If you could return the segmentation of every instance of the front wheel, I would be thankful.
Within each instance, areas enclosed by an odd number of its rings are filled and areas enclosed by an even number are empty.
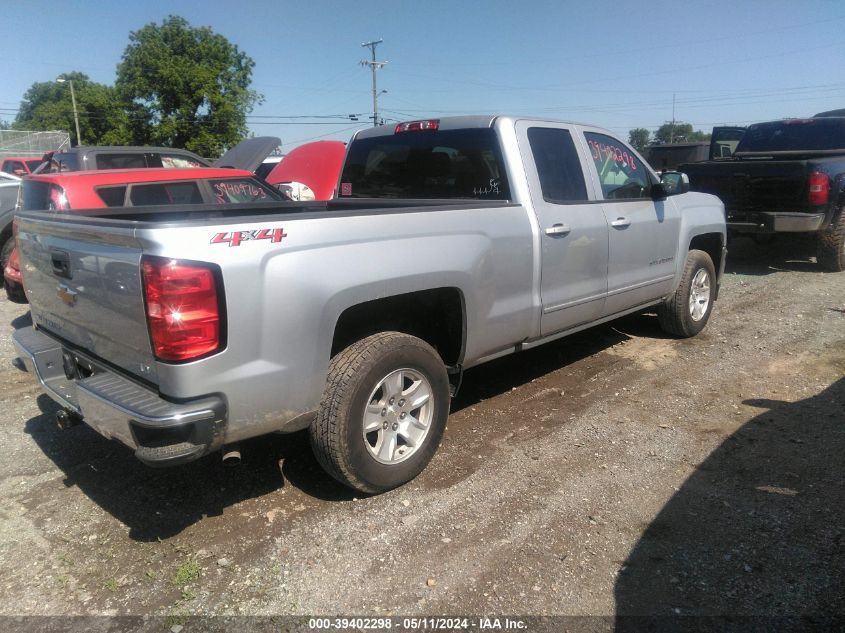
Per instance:
[[[320,409],[310,430],[311,444],[318,461],[329,474],[345,485],[364,493],[378,493],[397,487],[416,477],[432,459],[442,437],[449,411],[449,384],[445,365],[435,350],[421,339],[399,332],[383,332],[363,339],[347,347],[332,359]]]
[[[709,255],[702,250],[692,250],[688,252],[680,284],[674,294],[667,299],[658,308],[658,317],[661,328],[668,333],[681,337],[690,337],[699,333],[705,326],[711,314],[714,301],[716,284],[715,267]]]

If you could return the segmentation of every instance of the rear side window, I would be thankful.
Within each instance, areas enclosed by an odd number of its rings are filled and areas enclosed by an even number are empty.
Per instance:
[[[207,165],[187,155],[175,154],[166,154],[162,153],[159,157],[162,167],[167,168],[184,168],[203,167]]]
[[[494,129],[482,129],[409,131],[391,135],[357,139],[351,143],[341,178],[340,197],[356,197],[506,200],[510,199],[510,190],[499,144]]]
[[[736,148],[736,153],[751,152],[793,151],[804,150],[819,151],[845,149],[845,118],[830,118],[824,119],[789,120],[750,125]]]
[[[168,182],[149,184],[133,185],[130,190],[129,198],[132,206],[157,205],[186,204],[201,204],[203,200],[196,182]]]
[[[219,204],[230,204],[251,203],[272,200],[280,200],[281,197],[254,180],[243,178],[233,178],[210,181],[211,187],[215,202]]]
[[[96,157],[96,169],[115,169],[138,168],[146,168],[146,162],[143,153],[132,154],[130,153],[119,153],[115,154],[98,154]]]
[[[587,132],[585,134],[598,175],[604,198],[617,200],[624,199],[630,199],[649,198],[651,194],[650,190],[651,180],[646,167],[634,154],[630,149],[618,140],[606,135]]]
[[[554,128],[531,127],[527,133],[532,153],[539,177],[544,201],[556,203],[588,200],[583,173],[575,146],[569,130]]]
[[[96,189],[96,193],[108,207],[123,207],[127,186],[117,186],[115,187],[101,187]]]

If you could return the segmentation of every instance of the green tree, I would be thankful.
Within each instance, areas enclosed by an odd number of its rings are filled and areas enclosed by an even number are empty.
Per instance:
[[[633,146],[638,152],[642,152],[648,145],[650,137],[650,131],[644,128],[636,128],[629,131],[629,144]]]
[[[655,134],[655,139],[663,143],[678,142],[710,141],[711,134],[700,130],[694,131],[691,124],[675,120],[674,124],[671,122],[666,122],[659,128]]]
[[[246,115],[263,97],[250,88],[254,61],[225,38],[206,27],[194,28],[182,17],[169,16],[159,25],[151,23],[129,34],[130,43],[125,50],[118,68],[116,86],[123,99],[133,110],[130,117],[136,142],[185,148],[205,156],[215,156],[247,135]]]
[[[65,79],[73,81],[82,142],[91,145],[125,144],[131,141],[128,116],[113,87],[91,81],[87,75],[76,71],[62,74]],[[69,130],[74,144],[79,144],[75,131],[72,102],[69,84],[51,81],[34,83],[25,93],[13,126],[17,130]]]

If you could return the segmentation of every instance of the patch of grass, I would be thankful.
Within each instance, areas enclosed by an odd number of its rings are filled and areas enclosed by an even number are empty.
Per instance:
[[[193,592],[186,588],[182,590],[181,595],[181,600],[184,602],[192,600],[196,598],[196,596]]]
[[[158,574],[157,573],[154,569],[150,568],[148,568],[145,572],[144,574],[147,578],[152,579],[156,578]]]
[[[117,580],[113,578],[109,578],[104,584],[105,588],[112,592],[116,592],[119,588],[119,584]]]
[[[69,577],[63,574],[56,577],[56,581],[58,585],[62,588],[66,587],[69,581]]]
[[[198,579],[200,572],[200,564],[195,560],[191,559],[181,564],[177,569],[174,578],[174,583],[178,586],[183,586]]]
[[[185,609],[175,609],[166,615],[165,624],[166,628],[169,629],[173,626],[176,625],[184,626],[187,622],[190,615]]]

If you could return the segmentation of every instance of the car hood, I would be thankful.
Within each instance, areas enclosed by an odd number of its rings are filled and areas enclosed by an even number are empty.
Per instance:
[[[274,137],[254,137],[242,141],[228,151],[213,163],[214,167],[236,168],[254,172],[266,157],[271,154],[273,150],[281,144],[281,139]]]

